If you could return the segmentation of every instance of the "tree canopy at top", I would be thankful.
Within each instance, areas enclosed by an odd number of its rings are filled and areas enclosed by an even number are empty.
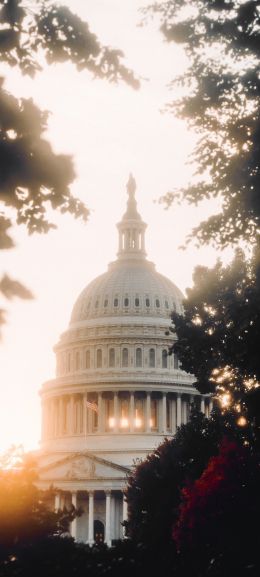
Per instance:
[[[87,220],[89,212],[86,206],[71,194],[70,186],[75,177],[72,159],[67,155],[55,153],[43,134],[47,126],[48,113],[39,109],[31,99],[18,98],[6,92],[4,88],[4,81],[0,78],[0,249],[8,249],[13,247],[14,243],[10,233],[11,225],[15,222],[26,226],[30,234],[34,232],[46,232],[55,225],[49,222],[47,212],[50,207]],[[89,29],[88,24],[72,13],[68,7],[57,4],[51,0],[0,0],[0,61],[12,67],[16,67],[25,75],[33,76],[40,71],[43,64],[72,62],[78,70],[87,70],[94,76],[113,82],[124,81],[134,88],[139,87],[139,82],[131,70],[123,64],[123,52],[100,44],[96,36]],[[0,294],[9,297],[16,295],[28,299],[32,295],[21,284],[5,275],[0,282]],[[3,320],[3,311],[0,311],[0,325]]]
[[[186,119],[200,137],[193,158],[197,168],[196,180],[189,186],[180,191],[173,190],[165,196],[165,200],[169,205],[176,199],[185,199],[192,203],[196,204],[202,200],[220,196],[222,203],[221,211],[200,224],[193,232],[199,241],[206,242],[211,241],[222,247],[243,240],[255,243],[259,238],[260,199],[259,195],[260,177],[260,38],[260,2],[255,0],[170,0],[153,4],[149,9],[160,15],[163,33],[167,40],[182,44],[188,58],[188,65],[186,71],[173,81],[173,91],[176,86],[183,88],[181,97],[176,96],[169,105],[169,109]]]

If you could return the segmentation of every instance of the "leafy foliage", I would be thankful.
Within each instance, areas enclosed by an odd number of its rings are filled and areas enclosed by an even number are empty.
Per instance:
[[[186,482],[190,482],[200,477],[211,456],[217,454],[220,441],[225,434],[235,437],[242,443],[245,435],[250,432],[237,427],[235,416],[222,416],[216,409],[209,420],[194,408],[189,422],[178,429],[175,436],[172,440],[167,439],[144,461],[137,464],[134,472],[128,479],[127,495],[129,518],[127,525],[128,535],[137,543],[163,551],[172,547],[172,526],[177,517],[182,487]]]
[[[177,333],[178,339],[171,348],[178,354],[183,369],[196,376],[196,386],[201,393],[214,393],[221,397],[225,394],[229,394],[233,404],[240,404],[242,409],[246,402],[247,395],[251,388],[255,386],[260,378],[260,369],[258,345],[260,334],[260,272],[258,252],[256,251],[253,259],[248,262],[242,252],[238,251],[234,260],[229,266],[225,267],[219,262],[211,270],[204,267],[197,267],[193,275],[194,286],[187,290],[187,297],[184,301],[184,317],[172,312],[173,330]]]
[[[31,99],[19,99],[5,91],[3,78],[0,84],[0,248],[7,249],[15,246],[10,233],[11,224],[26,225],[29,234],[36,232],[45,233],[55,226],[49,220],[48,212],[50,208],[55,210],[59,209],[62,213],[69,212],[75,217],[87,220],[89,212],[85,205],[71,194],[70,186],[75,176],[72,160],[69,156],[62,154],[55,154],[50,144],[44,137],[44,132],[47,126],[48,113],[39,109]],[[100,44],[97,38],[89,29],[88,25],[66,7],[49,0],[36,0],[32,3],[22,0],[0,0],[0,60],[10,66],[18,68],[23,74],[33,76],[42,69],[43,64],[71,62],[80,70],[87,70],[94,76],[113,82],[123,81],[135,88],[139,87],[139,82],[131,70],[123,65],[123,52]],[[0,292],[4,297],[18,295],[14,282],[9,282],[9,293],[1,290],[7,278],[1,280]],[[0,325],[4,318],[4,311],[0,310]],[[29,298],[29,292],[24,289],[24,293]]]
[[[51,510],[48,506],[48,501],[53,493],[53,491],[43,492],[37,489],[35,483],[37,478],[35,466],[33,462],[25,458],[18,457],[16,452],[13,450],[6,455],[2,459],[0,471],[0,560],[4,561],[11,555],[15,555],[18,549],[24,546],[30,546],[47,537],[54,535],[59,535],[66,531],[69,523],[76,516],[74,511],[69,512],[65,510],[57,512]]]
[[[259,163],[260,99],[259,65],[260,49],[259,37],[260,33],[260,2],[255,0],[168,0],[151,5],[150,10],[160,15],[162,24],[161,29],[166,39],[183,45],[189,63],[185,72],[173,82],[173,86],[183,89],[181,97],[177,96],[169,105],[169,109],[186,119],[199,136],[199,142],[193,158],[197,168],[197,177],[191,185],[179,191],[174,190],[165,196],[166,204],[170,204],[177,199],[196,204],[202,200],[219,196],[223,202],[221,211],[200,224],[192,233],[201,243],[210,241],[222,247],[242,239],[254,244],[259,237],[259,227],[260,205],[259,201],[260,167]]]
[[[181,564],[186,575],[192,562],[192,575],[224,575],[259,575],[259,533],[258,528],[260,508],[259,488],[260,474],[260,466],[259,455],[251,453],[248,448],[239,446],[235,443],[225,439],[222,443],[218,455],[211,458],[206,469],[198,480],[182,489],[182,502],[180,508],[178,520],[174,527],[173,536],[180,552]]]

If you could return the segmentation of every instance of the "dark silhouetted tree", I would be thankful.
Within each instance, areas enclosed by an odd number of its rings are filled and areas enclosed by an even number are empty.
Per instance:
[[[255,0],[191,0],[169,0],[152,6],[152,11],[161,15],[162,31],[167,40],[181,44],[188,58],[187,69],[172,84],[183,88],[168,108],[186,120],[199,136],[193,159],[196,169],[196,177],[190,185],[179,191],[174,190],[166,195],[164,199],[169,206],[175,200],[197,204],[204,199],[221,198],[220,212],[210,217],[193,230],[189,238],[201,243],[212,243],[221,248],[242,243],[253,250],[253,256],[248,264],[242,253],[238,253],[232,264],[225,268],[219,263],[211,270],[199,266],[194,276],[194,288],[188,291],[188,297],[184,304],[185,317],[181,318],[174,313],[172,317],[178,341],[173,346],[178,355],[183,368],[194,374],[197,380],[196,386],[203,392],[227,393],[233,405],[237,403],[238,411],[248,406],[250,383],[250,416],[254,421],[259,420],[259,413],[252,411],[255,399],[259,408],[259,390],[254,388],[259,378],[259,364],[257,346],[260,330],[259,273],[260,253],[259,231],[260,203],[259,199],[260,173],[259,155],[260,151],[260,84],[259,80],[260,58],[260,2]]]
[[[142,462],[138,464],[128,480],[127,497],[129,518],[127,524],[127,531],[130,538],[136,542],[154,551],[157,556],[159,549],[162,554],[158,557],[158,563],[162,558],[163,552],[172,548],[172,526],[177,517],[181,491],[186,482],[191,482],[200,477],[211,456],[217,454],[219,445],[224,434],[237,439],[241,444],[250,438],[250,431],[237,426],[236,417],[230,414],[229,416],[222,415],[216,409],[209,420],[194,408],[190,420],[187,424],[180,427],[173,439],[167,439],[152,453]]]
[[[196,204],[205,199],[220,197],[222,201],[221,211],[208,219],[192,232],[202,242],[210,241],[222,247],[241,239],[255,244],[259,236],[259,224],[260,206],[259,197],[260,175],[259,155],[260,139],[260,84],[259,80],[260,50],[260,4],[257,0],[169,0],[152,5],[152,10],[161,16],[161,29],[167,41],[182,44],[188,59],[187,69],[178,77],[174,79],[173,86],[182,87],[182,93],[177,91],[178,96],[169,104],[169,109],[186,119],[200,137],[194,155],[197,177],[190,186],[182,190],[170,192],[165,199],[169,205],[175,198]]]
[[[260,337],[260,264],[258,260],[258,252],[249,262],[240,250],[230,265],[225,267],[219,261],[212,270],[204,267],[197,267],[193,276],[194,286],[187,290],[187,297],[184,301],[184,317],[172,312],[173,331],[177,333],[178,339],[173,346],[174,351],[178,354],[183,369],[197,376],[195,386],[203,393],[212,393],[221,398],[225,395],[227,405],[237,406],[237,410],[243,414],[246,410],[253,391],[258,396],[258,384],[260,377],[260,365],[258,345]]]
[[[17,549],[25,545],[31,545],[47,537],[55,535],[60,535],[68,530],[69,522],[75,517],[75,511],[62,510],[57,512],[50,509],[48,505],[48,501],[53,493],[53,490],[45,492],[39,490],[36,486],[37,477],[35,464],[27,457],[20,457],[15,450],[12,450],[1,458],[0,469],[0,559],[4,562],[10,555],[14,555]]]
[[[252,454],[248,447],[242,447],[226,439],[222,443],[218,455],[211,458],[206,468],[198,480],[185,486],[182,490],[182,502],[180,507],[178,520],[175,524],[173,534],[179,553],[181,570],[180,575],[188,575],[190,570],[194,576],[204,576],[208,575],[225,577],[232,575],[240,576],[249,575],[255,576],[259,575],[259,552],[260,540],[258,527],[260,510],[259,486],[260,478],[260,465],[259,454]]]
[[[14,246],[10,231],[12,223],[24,224],[30,234],[34,232],[46,232],[55,225],[49,221],[48,208],[70,213],[77,218],[87,220],[88,210],[83,203],[71,194],[70,186],[75,176],[72,160],[69,156],[55,153],[43,134],[47,126],[48,114],[37,107],[31,99],[19,99],[5,91],[3,80],[1,79],[0,92],[0,248],[8,249]],[[32,3],[21,0],[0,0],[0,60],[28,75],[33,76],[41,70],[40,62],[55,63],[71,62],[80,70],[87,70],[92,76],[106,79],[111,82],[124,81],[136,89],[139,84],[133,73],[123,63],[123,52],[101,45],[97,38],[89,29],[88,25],[66,7],[49,0],[36,0]],[[0,292],[5,296],[19,296],[27,299],[32,295],[7,276],[1,281]],[[1,310],[0,323],[5,319]]]

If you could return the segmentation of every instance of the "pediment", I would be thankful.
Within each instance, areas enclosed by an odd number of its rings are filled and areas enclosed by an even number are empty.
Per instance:
[[[127,467],[122,466],[96,456],[96,455],[84,452],[85,453],[78,453],[62,458],[57,458],[54,462],[53,458],[50,463],[42,466],[39,461],[39,474],[40,480],[52,479],[52,484],[59,480],[66,480],[70,481],[77,480],[124,478],[129,471]]]

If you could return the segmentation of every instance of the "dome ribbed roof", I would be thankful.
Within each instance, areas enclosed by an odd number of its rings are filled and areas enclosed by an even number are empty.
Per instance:
[[[156,272],[152,263],[145,261],[129,261],[117,261],[111,265],[109,270],[95,279],[82,291],[75,304],[72,312],[71,323],[72,324],[89,319],[107,316],[130,315],[145,316],[158,315],[160,316],[169,317],[171,310],[182,312],[182,304],[183,296],[180,290],[166,277]]]
[[[119,243],[118,260],[110,264],[107,272],[93,280],[82,292],[75,303],[72,313],[70,325],[96,318],[127,315],[136,316],[154,316],[169,317],[172,310],[182,313],[183,296],[180,290],[167,278],[156,272],[154,264],[146,260],[145,243],[145,231],[146,225],[142,220],[137,210],[135,195],[136,183],[131,173],[127,186],[128,199],[127,204],[127,210],[118,226],[119,234]]]

